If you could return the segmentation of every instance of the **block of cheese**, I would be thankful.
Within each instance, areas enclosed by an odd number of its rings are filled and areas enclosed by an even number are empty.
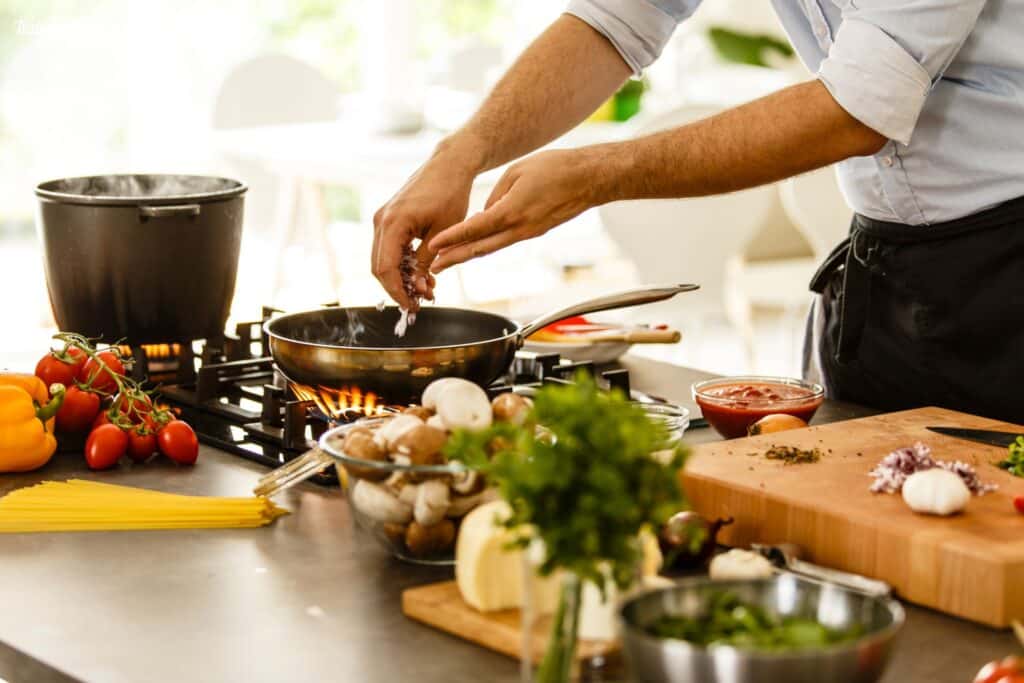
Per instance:
[[[506,548],[514,536],[513,532],[497,523],[499,519],[506,519],[512,514],[508,504],[499,500],[484,504],[471,511],[462,521],[456,543],[455,558],[455,570],[456,582],[463,600],[474,609],[485,612],[522,607],[524,600],[524,575],[525,565],[522,550]],[[531,575],[530,594],[536,614],[544,614],[553,611],[557,603],[558,593],[558,576],[542,577]]]

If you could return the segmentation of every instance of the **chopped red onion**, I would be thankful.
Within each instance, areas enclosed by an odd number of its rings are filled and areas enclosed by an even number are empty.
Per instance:
[[[937,461],[932,458],[930,447],[918,441],[913,446],[897,449],[885,456],[868,474],[875,479],[870,488],[873,493],[896,493],[900,491],[904,482],[912,473],[936,467],[940,467],[960,476],[970,491],[975,495],[981,495],[998,488],[998,485],[982,482],[972,466],[962,461]]]
[[[415,279],[418,263],[411,245],[406,245],[403,250],[403,255],[399,267],[405,293],[411,301],[419,303],[421,297],[415,286]],[[398,337],[404,337],[408,326],[416,324],[416,313],[400,306],[400,316],[394,328],[394,334]]]

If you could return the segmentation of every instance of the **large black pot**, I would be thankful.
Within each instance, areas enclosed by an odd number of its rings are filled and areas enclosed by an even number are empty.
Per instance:
[[[54,316],[60,329],[100,337],[105,341],[124,339],[133,344],[180,341],[209,338],[223,332],[234,292],[241,237],[245,185],[238,181],[215,177],[170,175],[112,175],[62,179],[42,183],[35,189],[40,202],[38,218],[45,258],[45,273]]]

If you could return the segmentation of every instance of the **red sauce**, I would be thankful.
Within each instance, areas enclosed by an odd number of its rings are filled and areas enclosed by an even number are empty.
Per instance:
[[[695,398],[706,420],[725,438],[746,437],[749,426],[768,414],[788,414],[809,421],[823,401],[823,397],[817,396],[811,389],[800,386],[777,383],[736,382],[710,386],[700,391]]]

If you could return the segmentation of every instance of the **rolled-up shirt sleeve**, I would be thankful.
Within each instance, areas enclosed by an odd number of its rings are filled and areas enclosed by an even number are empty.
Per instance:
[[[885,136],[902,144],[908,144],[923,106],[934,82],[938,80],[971,32],[986,0],[915,0],[900,2],[889,0],[859,0],[847,3],[828,55],[822,62],[817,75],[840,105],[861,122]]]
[[[565,12],[584,21],[608,39],[636,75],[656,60],[678,24],[696,10],[702,0],[572,0]]]

